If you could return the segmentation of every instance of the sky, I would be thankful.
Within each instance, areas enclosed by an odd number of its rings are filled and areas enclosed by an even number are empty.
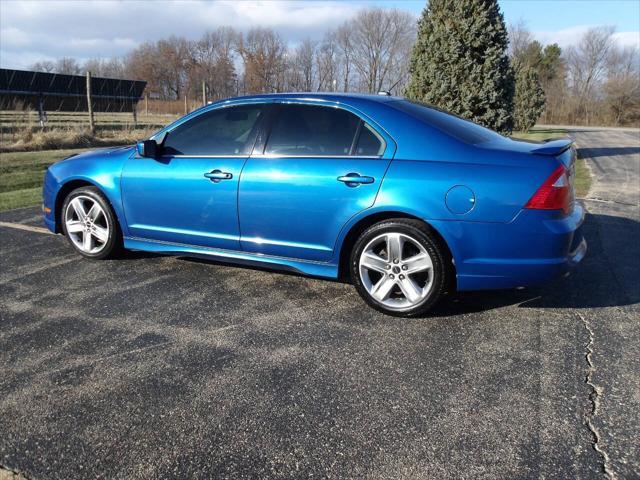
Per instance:
[[[425,0],[284,1],[223,0],[219,1],[183,0],[168,1],[134,0],[85,1],[79,0],[0,0],[0,67],[26,69],[35,61],[52,60],[64,56],[74,57],[81,61],[98,57],[106,58],[123,55],[141,43],[173,35],[196,39],[207,30],[226,25],[245,31],[254,26],[270,27],[278,31],[286,41],[293,45],[307,37],[319,40],[327,29],[337,26],[357,13],[359,9],[369,6],[396,8],[410,12],[417,18],[426,4]],[[499,0],[507,24],[523,21],[541,43],[557,43],[564,47],[576,42],[580,35],[590,27],[598,25],[612,25],[616,27],[615,39],[619,44],[640,46],[640,0]]]

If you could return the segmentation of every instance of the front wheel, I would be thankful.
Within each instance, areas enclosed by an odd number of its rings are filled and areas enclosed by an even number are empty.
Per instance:
[[[72,191],[65,199],[62,209],[61,216],[63,232],[74,249],[84,257],[95,259],[101,259],[113,256],[121,249],[121,237],[118,223],[109,203],[97,187],[82,187]]]
[[[406,317],[418,316],[425,313],[442,297],[449,282],[448,256],[440,241],[423,222],[410,219],[392,219],[372,225],[360,235],[352,251],[350,263],[350,271],[352,280],[359,293],[368,304],[378,310],[391,315]]]

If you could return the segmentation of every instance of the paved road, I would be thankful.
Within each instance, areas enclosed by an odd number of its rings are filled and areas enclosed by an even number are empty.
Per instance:
[[[0,375],[0,464],[34,478],[208,478],[307,478],[311,475],[332,478],[600,478],[606,469],[621,478],[640,476],[639,293],[639,223],[640,141],[637,132],[576,132],[577,141],[594,157],[589,161],[596,176],[586,231],[591,250],[576,274],[540,289],[461,295],[425,319],[405,320],[386,317],[366,307],[350,285],[184,259],[135,254],[118,261],[92,262],[78,259],[60,237],[0,226],[1,283]],[[0,214],[0,221],[39,225],[35,208]]]

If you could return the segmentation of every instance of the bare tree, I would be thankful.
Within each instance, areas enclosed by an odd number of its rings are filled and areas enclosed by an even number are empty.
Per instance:
[[[338,50],[337,43],[331,30],[326,34],[324,39],[319,47],[316,59],[318,80],[318,91],[335,91],[337,86],[337,78],[339,65]]]
[[[244,63],[244,85],[247,92],[256,93],[278,92],[282,90],[285,81],[284,77],[287,49],[281,37],[274,31],[270,29],[256,28],[250,30],[246,35],[239,38],[237,49]]]
[[[607,78],[603,87],[605,97],[604,99],[613,117],[613,122],[617,125],[628,123],[640,120],[640,52],[637,47],[618,47],[611,50],[607,63]]]
[[[40,61],[35,63],[30,66],[30,70],[49,73],[54,72],[54,71],[56,67],[55,62],[47,60],[43,60],[45,61]]]
[[[289,56],[287,87],[291,90],[304,91],[312,91],[316,82],[316,68],[315,63],[317,43],[309,39],[305,39]]]
[[[584,118],[585,122],[589,125],[590,105],[596,97],[598,86],[606,72],[607,58],[613,44],[612,39],[614,28],[610,26],[590,28],[582,37],[577,45],[570,47],[567,51],[567,59],[570,85],[576,98],[576,115]]]
[[[342,82],[342,90],[345,92],[349,91],[351,86],[351,77],[354,53],[353,38],[352,25],[348,22],[338,28],[335,33],[336,42],[340,57]]]
[[[69,57],[65,57],[58,59],[55,65],[54,70],[55,73],[71,75],[79,75],[82,71],[76,59]]]
[[[510,24],[508,28],[509,38],[509,56],[512,58],[518,58],[522,57],[534,41],[534,35],[527,29],[525,21],[521,19],[516,23]]]
[[[192,56],[196,67],[192,72],[191,84],[193,88],[199,89],[203,80],[207,88],[209,98],[214,99],[232,97],[236,89],[237,75],[235,69],[236,52],[235,47],[238,41],[238,33],[231,27],[222,27],[216,30],[205,33],[199,41],[192,43]]]
[[[386,10],[378,8],[372,8],[360,11],[351,23],[353,35],[352,42],[354,49],[354,64],[359,74],[361,86],[364,91],[375,92],[385,89],[389,89],[399,84],[407,78],[409,56],[410,49],[415,37],[415,22],[409,13],[400,11],[396,9]]]

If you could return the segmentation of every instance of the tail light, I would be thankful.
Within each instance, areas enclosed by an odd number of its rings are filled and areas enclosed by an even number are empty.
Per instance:
[[[561,165],[548,177],[527,203],[524,208],[531,209],[554,210],[561,210],[566,214],[570,213],[573,200],[572,174]]]

